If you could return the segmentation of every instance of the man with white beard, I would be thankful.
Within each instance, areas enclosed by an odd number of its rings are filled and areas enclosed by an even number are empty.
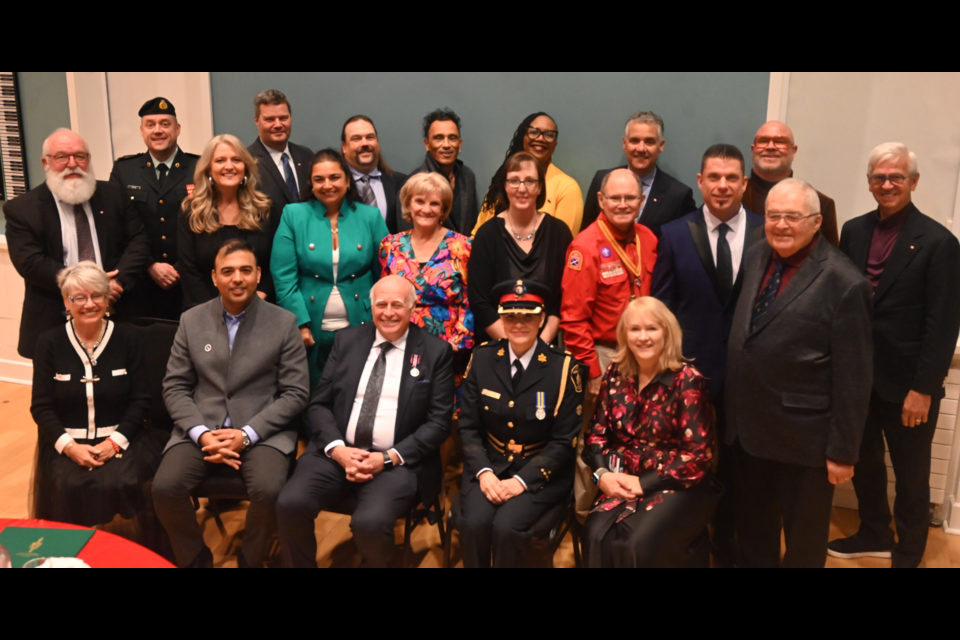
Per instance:
[[[46,175],[46,182],[7,203],[3,209],[6,220],[6,238],[12,263],[25,281],[25,295],[20,326],[18,354],[32,359],[38,335],[66,322],[64,304],[56,280],[56,273],[66,266],[90,259],[103,267],[110,279],[109,303],[122,317],[124,293],[128,293],[150,260],[148,241],[139,216],[120,188],[109,182],[96,180],[90,166],[90,153],[84,139],[67,129],[57,129],[44,141],[42,161]]]

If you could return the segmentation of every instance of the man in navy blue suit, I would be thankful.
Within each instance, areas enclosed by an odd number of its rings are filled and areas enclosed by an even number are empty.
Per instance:
[[[742,281],[741,261],[750,245],[764,237],[763,219],[742,206],[742,197],[747,184],[743,154],[734,145],[716,144],[705,152],[697,179],[705,205],[662,227],[652,286],[652,295],[666,304],[676,316],[683,332],[683,353],[708,380],[711,400],[716,408],[719,442],[723,443],[724,417],[722,403],[727,354],[727,343]],[[727,488],[727,493],[718,508],[714,521],[714,550],[720,561],[728,565],[737,563],[730,492],[732,485],[731,454],[720,444],[718,475]]]

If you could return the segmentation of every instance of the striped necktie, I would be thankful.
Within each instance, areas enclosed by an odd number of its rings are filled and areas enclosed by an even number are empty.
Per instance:
[[[780,260],[774,258],[774,270],[771,276],[762,290],[754,306],[751,325],[751,330],[759,323],[772,306],[777,296],[782,278],[783,264]]]

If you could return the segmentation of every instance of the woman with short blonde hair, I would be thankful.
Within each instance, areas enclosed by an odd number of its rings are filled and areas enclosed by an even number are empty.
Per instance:
[[[218,294],[211,277],[217,253],[223,244],[229,240],[240,239],[254,247],[257,263],[263,270],[257,294],[270,301],[275,300],[273,283],[269,269],[274,234],[279,221],[270,219],[271,200],[258,189],[260,177],[256,161],[239,139],[232,135],[225,134],[214,137],[206,146],[196,166],[193,189],[183,205],[178,237],[179,269],[184,295],[184,310],[215,298]]]
[[[591,567],[648,567],[709,566],[707,527],[722,491],[710,468],[716,446],[715,419],[707,390],[707,380],[692,366],[685,363],[682,354],[682,334],[676,318],[663,303],[649,296],[629,302],[618,325],[618,348],[602,380],[582,459],[592,469],[599,492],[584,526],[583,538],[585,563]]]
[[[414,196],[434,194],[439,196],[441,204],[440,224],[444,224],[449,216],[453,205],[454,193],[448,182],[441,174],[434,172],[416,174],[410,177],[401,189],[399,197],[403,219],[412,223],[412,216],[410,210],[410,203]]]

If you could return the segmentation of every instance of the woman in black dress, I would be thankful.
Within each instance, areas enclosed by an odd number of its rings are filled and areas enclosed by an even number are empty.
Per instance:
[[[507,280],[533,280],[546,285],[552,293],[546,303],[547,319],[539,336],[546,342],[554,344],[559,326],[562,278],[566,251],[572,240],[571,230],[564,222],[540,211],[546,199],[545,174],[539,162],[532,154],[522,151],[508,157],[494,177],[490,188],[498,190],[496,217],[479,228],[473,241],[469,270],[470,286],[468,292],[470,306],[474,315],[477,344],[489,339],[504,339],[505,335],[492,291],[494,285]]]
[[[69,319],[66,325],[40,335],[33,364],[34,377],[31,413],[38,426],[38,448],[33,497],[34,517],[86,526],[108,523],[119,513],[123,518],[133,518],[145,504],[144,486],[158,466],[166,433],[143,424],[151,401],[140,339],[133,329],[105,319],[109,281],[102,268],[93,262],[86,261],[59,271],[58,280]]]
[[[206,146],[196,166],[194,191],[184,202],[179,228],[178,243],[179,258],[177,267],[181,275],[185,310],[215,298],[219,295],[211,276],[217,252],[227,240],[240,239],[254,247],[257,263],[263,267],[258,292],[261,298],[275,302],[275,292],[269,267],[274,235],[279,221],[270,219],[271,200],[256,188],[261,180],[255,159],[234,135],[221,135],[213,138]]]

